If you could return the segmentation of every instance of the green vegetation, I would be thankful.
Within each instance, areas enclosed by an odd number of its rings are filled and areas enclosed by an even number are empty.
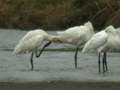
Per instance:
[[[82,24],[87,21],[90,20],[93,24],[96,30],[97,29],[101,29],[111,24],[115,26],[116,27],[120,26],[120,22],[119,24],[120,18],[120,0],[0,0],[0,27],[3,28],[15,28],[26,29],[26,30],[38,28],[53,30],[60,29],[66,29],[66,28]]]

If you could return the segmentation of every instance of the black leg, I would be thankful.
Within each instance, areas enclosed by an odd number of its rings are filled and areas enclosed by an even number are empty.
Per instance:
[[[101,58],[101,53],[99,53],[98,58],[98,69],[100,70],[98,70],[100,74],[101,70],[101,63],[100,58],[101,60],[100,56]]]
[[[35,69],[34,68],[33,61],[33,57],[34,53],[32,52],[30,61],[31,65],[31,70]]]
[[[105,69],[105,57],[106,59],[105,55],[105,51],[103,54],[103,74],[106,70]]]
[[[40,58],[40,56],[46,47],[48,47],[52,42],[50,40],[49,42],[45,44],[41,50],[40,49],[39,54],[37,53],[38,51],[35,52],[36,54],[37,59],[39,56]]]
[[[107,59],[107,53],[106,52],[104,53],[105,59],[104,63],[105,61],[104,65],[105,63],[105,71],[108,71]]]
[[[77,46],[75,53],[74,60],[75,58],[75,68],[77,68],[77,56],[79,48]]]

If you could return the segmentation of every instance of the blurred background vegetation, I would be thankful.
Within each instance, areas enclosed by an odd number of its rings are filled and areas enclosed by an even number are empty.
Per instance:
[[[119,27],[120,25],[120,0],[0,0],[0,27],[3,28],[17,28],[25,30],[40,28],[47,30],[49,30],[66,29],[66,28],[78,25],[80,25],[88,21],[88,20],[92,22],[96,30],[102,29],[111,24],[115,26],[115,27]]]

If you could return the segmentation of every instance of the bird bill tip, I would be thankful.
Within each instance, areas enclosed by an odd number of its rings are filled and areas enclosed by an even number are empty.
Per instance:
[[[58,37],[56,37],[52,40],[58,41],[62,41],[62,39]]]

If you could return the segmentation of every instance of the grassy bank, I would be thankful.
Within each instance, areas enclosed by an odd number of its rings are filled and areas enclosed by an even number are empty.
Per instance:
[[[120,18],[120,0],[0,0],[0,27],[3,28],[15,28],[26,29],[26,30],[38,28],[49,29],[53,30],[60,29],[65,29],[69,27],[82,24],[87,21],[90,20],[93,24],[96,30],[97,29],[101,29],[111,24],[115,26],[116,27],[120,26],[120,22],[119,24]]]

